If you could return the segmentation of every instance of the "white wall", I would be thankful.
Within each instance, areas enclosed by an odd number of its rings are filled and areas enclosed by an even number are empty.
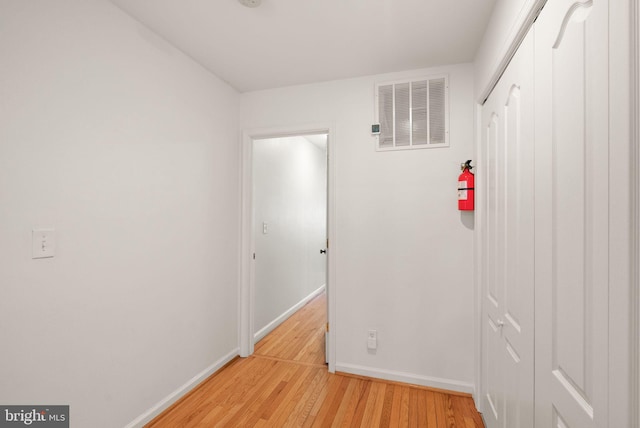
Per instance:
[[[237,351],[237,277],[239,197],[237,122],[239,97],[234,90],[143,28],[108,2],[92,0],[0,0],[0,344],[0,402],[4,404],[70,404],[72,427],[117,427],[128,423],[202,371]],[[31,228],[50,227],[57,229],[58,249],[55,259],[31,260]]]
[[[255,141],[253,146],[254,214],[255,248],[256,255],[255,270],[255,300],[254,331],[258,332],[272,323],[293,307],[325,284],[326,268],[326,256],[319,253],[325,247],[326,231],[326,152],[302,137],[288,137]],[[263,222],[267,222],[267,234],[263,233]]]
[[[473,217],[463,217],[457,209],[456,188],[460,162],[472,158],[474,121],[473,104],[473,66],[467,64],[455,66],[411,71],[241,94],[241,127],[245,129],[283,127],[309,123],[334,123],[335,137],[330,154],[335,160],[336,239],[328,251],[334,251],[336,283],[332,285],[336,300],[336,369],[353,372],[471,391],[473,382],[474,336],[473,274],[472,269]],[[450,148],[387,152],[376,152],[370,126],[374,119],[374,82],[448,72],[450,79]],[[368,329],[378,329],[378,349],[376,354],[367,352],[366,337]]]

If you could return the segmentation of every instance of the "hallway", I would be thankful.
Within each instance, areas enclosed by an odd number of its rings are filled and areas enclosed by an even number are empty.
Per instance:
[[[195,390],[148,424],[148,428],[179,427],[377,427],[480,428],[484,426],[470,396],[456,393],[452,394],[416,386],[339,374],[329,374],[324,361],[324,336],[326,317],[326,294],[322,294],[311,301],[257,344],[254,355],[245,359],[237,358],[201,384]]]
[[[326,293],[322,293],[308,303],[255,345],[254,356],[270,357],[304,363],[324,365],[325,361],[325,326],[327,318],[326,312],[327,304]]]

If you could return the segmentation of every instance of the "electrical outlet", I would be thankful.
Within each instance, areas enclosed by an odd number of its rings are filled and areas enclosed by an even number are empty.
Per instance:
[[[377,349],[377,331],[375,330],[370,330],[368,331],[367,342],[367,346],[369,350],[373,350]]]

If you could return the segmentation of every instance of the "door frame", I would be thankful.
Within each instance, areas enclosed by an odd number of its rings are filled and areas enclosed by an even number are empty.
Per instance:
[[[630,8],[630,47],[631,56],[630,60],[631,80],[630,100],[631,112],[630,116],[631,150],[631,233],[631,317],[632,321],[631,326],[631,377],[632,381],[630,403],[638,403],[640,399],[640,165],[640,17],[640,4],[636,1],[631,1]],[[631,426],[640,426],[640,406],[637,406],[631,417]]]
[[[327,337],[327,356],[329,373],[335,372],[335,292],[334,288],[335,280],[336,241],[335,236],[335,126],[330,123],[321,123],[268,128],[246,129],[242,131],[241,170],[241,194],[240,266],[238,304],[239,315],[238,332],[240,357],[247,357],[253,354],[254,348],[255,272],[255,264],[253,258],[255,243],[253,221],[253,140],[320,134],[327,134],[327,238],[330,244],[327,250],[327,269],[326,286],[328,310],[327,321],[330,327]]]

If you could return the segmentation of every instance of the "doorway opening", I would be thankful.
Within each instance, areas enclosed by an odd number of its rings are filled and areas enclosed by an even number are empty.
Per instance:
[[[257,354],[283,358],[300,359],[310,362],[325,362],[323,328],[326,323],[326,308],[316,304],[317,310],[304,321],[314,320],[315,325],[306,326],[304,335],[294,329],[283,330],[280,326],[305,305],[324,293],[326,286],[326,220],[327,192],[326,169],[327,163],[326,144],[327,134],[316,134],[263,139],[254,139],[252,171],[253,185],[254,291],[254,335]],[[277,336],[265,337],[277,328],[281,331]]]
[[[242,278],[240,286],[240,355],[245,357],[254,353],[265,356],[329,364],[329,372],[334,370],[335,359],[332,354],[333,333],[330,329],[332,315],[331,270],[331,252],[328,248],[332,231],[331,128],[327,127],[310,127],[305,129],[258,131],[245,131],[243,138],[243,173]],[[306,337],[299,337],[299,332],[289,329],[301,315],[308,324],[304,329]]]

